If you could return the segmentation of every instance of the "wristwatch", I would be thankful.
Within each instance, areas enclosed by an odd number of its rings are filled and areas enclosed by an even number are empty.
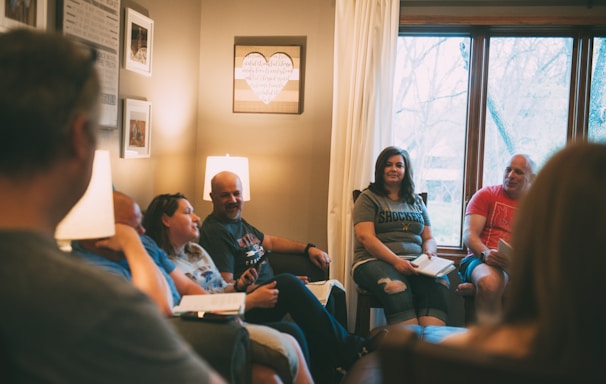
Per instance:
[[[490,250],[488,249],[486,250],[485,250],[480,253],[480,258],[479,256],[480,261],[485,262],[485,258],[487,257],[490,252]]]
[[[309,257],[309,249],[311,248],[315,248],[316,246],[316,245],[312,243],[308,243],[305,248],[304,253],[305,255]]]

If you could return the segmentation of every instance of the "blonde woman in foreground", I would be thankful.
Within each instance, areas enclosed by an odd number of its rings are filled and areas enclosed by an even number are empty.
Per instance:
[[[606,266],[606,145],[581,143],[570,145],[552,157],[543,168],[532,187],[521,203],[513,228],[512,243],[513,249],[511,271],[512,278],[506,292],[505,308],[503,318],[498,325],[471,328],[469,332],[446,338],[444,344],[459,345],[512,357],[525,358],[562,369],[566,373],[574,373],[586,378],[594,378],[603,368],[604,355],[603,347],[606,343],[606,305],[603,298],[606,293],[604,274]]]

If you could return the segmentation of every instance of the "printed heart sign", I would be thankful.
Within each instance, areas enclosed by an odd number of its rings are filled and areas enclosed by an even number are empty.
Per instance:
[[[262,100],[264,104],[269,104],[282,90],[290,78],[293,68],[293,62],[290,56],[280,52],[273,54],[268,61],[263,55],[257,52],[252,52],[244,57],[242,64],[242,72],[247,83],[254,93],[258,97]]]

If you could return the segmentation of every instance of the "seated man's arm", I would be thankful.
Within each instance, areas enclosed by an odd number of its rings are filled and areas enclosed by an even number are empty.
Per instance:
[[[96,244],[99,247],[107,248],[123,252],[127,260],[132,276],[132,283],[154,301],[158,306],[161,312],[166,315],[171,315],[173,303],[171,292],[165,279],[158,267],[146,251],[136,230],[128,225],[120,224],[116,224],[116,234],[108,239],[99,240]]]
[[[482,241],[480,237],[486,223],[486,217],[478,214],[469,214],[464,217],[463,240],[465,245],[475,254],[479,256],[482,252],[488,249],[488,248]]]
[[[263,239],[262,246],[266,249],[277,252],[286,253],[305,253],[306,248],[310,259],[317,267],[323,270],[327,270],[331,261],[330,258],[326,252],[314,246],[314,247],[307,248],[307,244],[277,236],[265,235]]]

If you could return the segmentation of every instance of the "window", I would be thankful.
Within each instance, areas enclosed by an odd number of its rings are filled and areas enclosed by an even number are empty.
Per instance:
[[[464,174],[466,122],[469,82],[469,65],[465,52],[470,43],[470,37],[445,37],[402,36],[398,39],[394,97],[394,144],[409,151],[415,177],[416,191],[428,191],[428,205],[433,232],[439,244],[456,245],[460,244],[461,211]]]
[[[539,165],[566,143],[573,39],[568,37],[495,37],[490,39],[490,46],[488,54],[488,66],[486,120],[483,165],[483,185],[501,184],[504,167],[513,153],[527,153]]]
[[[594,43],[592,61],[592,69],[589,118],[589,140],[593,141],[606,143],[606,38],[602,37],[594,39]]]
[[[394,95],[394,144],[408,150],[411,156],[417,191],[428,191],[428,208],[434,233],[442,252],[448,249],[456,253],[462,250],[462,223],[465,204],[475,191],[485,185],[500,184],[507,161],[515,153],[528,153],[540,168],[551,155],[572,140],[606,141],[606,39],[588,31],[532,29],[461,27],[445,29],[425,27],[401,28],[398,40]],[[582,66],[582,61],[591,62],[589,66]],[[591,68],[591,73],[584,73],[585,68]]]

